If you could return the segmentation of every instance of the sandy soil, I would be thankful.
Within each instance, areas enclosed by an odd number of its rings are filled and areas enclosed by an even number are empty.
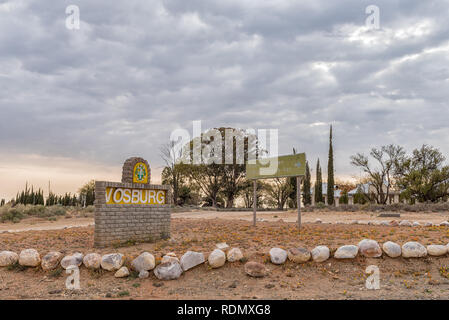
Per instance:
[[[449,240],[449,227],[391,227],[366,225],[322,224],[305,223],[300,234],[294,223],[274,221],[259,222],[255,229],[249,221],[241,220],[175,218],[172,222],[172,238],[154,243],[141,243],[133,246],[98,250],[93,248],[93,226],[43,231],[37,230],[0,234],[0,250],[12,250],[18,252],[24,248],[37,248],[42,255],[51,250],[59,250],[67,254],[77,251],[106,253],[119,252],[126,254],[128,262],[142,251],[148,251],[154,254],[159,262],[164,253],[173,251],[179,256],[188,250],[202,251],[207,255],[214,248],[216,243],[224,241],[233,246],[241,248],[248,259],[265,263],[271,274],[261,279],[250,278],[244,272],[242,262],[230,263],[219,269],[210,269],[205,264],[187,272],[176,281],[159,281],[152,273],[148,279],[133,278],[117,279],[109,272],[92,272],[81,267],[81,292],[72,292],[65,290],[66,273],[62,272],[44,272],[40,268],[14,269],[0,268],[0,298],[5,299],[120,299],[357,299],[447,299],[449,286],[448,272],[449,257],[417,259],[390,258],[368,259],[360,257],[350,261],[338,261],[333,258],[321,264],[311,262],[299,265],[289,262],[281,266],[271,265],[267,253],[272,246],[287,248],[299,245],[310,249],[319,244],[329,245],[332,251],[342,244],[356,244],[363,238],[377,239],[380,243],[390,240],[402,243],[412,240],[417,240],[424,244],[447,244]],[[380,268],[381,290],[369,290],[365,288],[365,270],[368,265],[376,265]]]

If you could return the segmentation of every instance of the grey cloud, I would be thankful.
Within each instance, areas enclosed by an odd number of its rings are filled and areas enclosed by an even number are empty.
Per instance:
[[[0,131],[0,148],[14,153],[33,153],[118,164],[129,155],[141,154],[157,166],[161,165],[157,149],[179,125],[191,131],[191,120],[203,120],[203,128],[225,125],[246,128],[279,128],[280,153],[289,153],[293,146],[305,151],[311,161],[326,159],[328,124],[334,123],[337,173],[352,174],[348,156],[358,151],[365,151],[372,146],[397,142],[411,148],[423,142],[437,145],[448,155],[446,115],[448,108],[449,71],[448,4],[441,1],[378,1],[382,30],[364,31],[365,8],[372,1],[197,1],[132,1],[122,2],[75,0],[81,11],[81,30],[71,31],[65,28],[65,7],[74,1],[17,1],[11,10],[0,9],[0,108],[2,116]],[[0,1],[0,8],[4,8],[6,1]]]

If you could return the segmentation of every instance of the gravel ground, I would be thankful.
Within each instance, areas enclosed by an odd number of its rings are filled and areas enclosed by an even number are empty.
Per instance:
[[[78,293],[65,290],[65,271],[45,272],[38,268],[8,270],[0,267],[0,298],[5,299],[447,299],[449,257],[415,259],[391,258],[368,259],[361,257],[348,261],[339,261],[332,258],[321,264],[310,262],[299,265],[289,262],[280,266],[271,265],[267,253],[271,247],[286,248],[300,246],[310,249],[317,245],[327,245],[334,251],[343,244],[356,244],[363,238],[375,239],[381,243],[391,240],[401,244],[413,240],[426,244],[447,244],[449,240],[449,227],[394,227],[357,225],[305,223],[300,234],[294,223],[275,221],[259,222],[255,229],[250,222],[243,220],[176,218],[172,221],[172,239],[149,243],[139,243],[131,246],[98,250],[93,248],[93,226],[53,230],[36,230],[0,234],[0,250],[10,250],[18,252],[25,248],[36,248],[42,255],[51,250],[59,250],[67,254],[79,251],[84,253],[95,252],[102,253],[121,252],[127,256],[127,263],[143,251],[152,252],[159,262],[164,253],[174,251],[179,257],[187,250],[201,251],[206,255],[214,249],[216,243],[225,241],[232,247],[240,247],[248,260],[265,263],[270,272],[267,277],[260,279],[251,278],[245,275],[242,262],[230,263],[219,269],[211,269],[205,264],[185,273],[176,281],[159,281],[152,273],[148,279],[133,278],[117,279],[109,272],[92,272],[81,267],[81,289]],[[369,290],[365,288],[365,268],[371,264],[380,268],[380,290]]]

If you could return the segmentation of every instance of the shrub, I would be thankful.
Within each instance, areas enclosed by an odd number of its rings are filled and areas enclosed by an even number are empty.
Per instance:
[[[82,209],[82,211],[89,213],[93,213],[95,211],[95,207],[92,205],[88,206],[87,207]]]
[[[54,220],[56,216],[61,216],[65,215],[68,209],[64,207],[58,206],[54,206],[46,207],[42,205],[24,205],[20,204],[13,207],[9,206],[4,206],[0,208],[0,221],[3,222],[10,221],[16,223],[23,219],[27,217],[31,217],[48,218],[53,217]]]
[[[320,202],[316,203],[315,207],[319,209],[323,209],[327,207],[326,206],[323,202]]]
[[[123,297],[128,296],[130,295],[128,291],[124,290],[126,291],[122,291],[117,294],[118,297]]]
[[[66,215],[67,211],[67,209],[61,206],[49,206],[51,207],[47,207],[48,216],[62,216]]]
[[[16,208],[10,208],[8,209],[3,211],[1,217],[1,222],[10,221],[16,223],[20,221],[24,216],[23,212]]]
[[[40,217],[45,216],[45,214],[46,208],[42,205],[29,205],[27,206],[23,206],[23,211],[25,215],[30,216],[36,216]]]

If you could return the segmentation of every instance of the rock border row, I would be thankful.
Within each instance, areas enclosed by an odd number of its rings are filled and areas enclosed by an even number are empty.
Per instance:
[[[421,223],[417,221],[412,222],[407,220],[403,220],[397,221],[398,220],[385,221],[381,221],[377,220],[373,221],[361,221],[355,220],[348,222],[337,221],[335,222],[324,222],[318,218],[312,223],[333,224],[356,225],[365,225],[384,226],[388,226],[393,227],[397,226],[414,227],[418,227],[422,226],[426,227],[441,226],[449,227],[449,221],[444,221],[440,223],[425,222]]]
[[[41,258],[37,250],[33,249],[24,249],[18,254],[11,251],[0,251],[0,267],[8,267],[18,264],[24,267],[40,267],[45,271],[54,270],[60,266],[64,269],[68,269],[73,266],[79,267],[83,265],[89,269],[102,269],[115,272],[114,276],[118,278],[130,276],[130,271],[125,265],[125,256],[120,253],[112,253],[101,256],[97,253],[91,253],[84,255],[78,252],[64,257],[62,253],[55,251],[51,251]],[[342,245],[333,253],[333,257],[338,260],[353,259],[360,255],[367,258],[379,258],[384,254],[391,258],[421,258],[429,256],[439,257],[449,253],[449,244],[445,245],[432,244],[425,246],[415,241],[406,242],[403,246],[391,241],[384,242],[382,248],[377,241],[370,239],[364,239],[356,245]],[[185,272],[199,265],[204,264],[206,260],[202,252],[188,251],[179,258],[172,252],[163,256],[160,264],[156,265],[155,257],[150,253],[144,252],[131,261],[131,269],[138,272],[139,278],[147,278],[151,270],[159,280],[173,280],[178,278]],[[286,250],[281,248],[270,248],[269,257],[271,263],[277,265],[285,264],[287,259],[295,263],[304,263],[310,261],[321,263],[331,258],[331,250],[326,245],[319,245],[310,251],[305,248],[299,247]],[[220,268],[227,262],[245,261],[242,251],[238,248],[231,248],[225,243],[219,243],[209,255],[207,261],[209,268]],[[248,261],[244,266],[245,272],[251,277],[262,277],[267,275],[268,271],[264,264],[252,261]]]

